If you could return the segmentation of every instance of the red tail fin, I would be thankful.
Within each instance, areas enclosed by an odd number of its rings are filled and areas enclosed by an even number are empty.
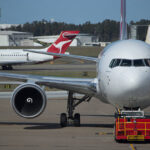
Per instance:
[[[62,31],[58,39],[48,48],[47,52],[58,53],[65,53],[65,52],[75,37],[78,35],[79,31]]]

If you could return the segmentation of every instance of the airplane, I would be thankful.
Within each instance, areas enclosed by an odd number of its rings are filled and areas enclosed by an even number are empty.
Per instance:
[[[67,108],[67,113],[61,113],[60,118],[60,126],[65,127],[71,122],[76,126],[80,126],[80,113],[74,113],[76,107],[83,102],[93,100],[90,98],[94,97],[105,103],[113,105],[116,109],[116,112],[118,109],[123,110],[136,110],[143,109],[150,106],[150,46],[143,41],[137,40],[127,39],[126,7],[126,0],[121,0],[121,12],[120,35],[120,40],[112,43],[103,49],[103,51],[99,54],[98,58],[82,56],[73,55],[57,54],[39,51],[28,51],[41,54],[53,55],[57,57],[64,57],[68,58],[86,60],[96,62],[97,68],[97,77],[89,79],[87,78],[67,78],[61,77],[41,76],[18,74],[4,73],[0,73],[0,76],[3,77],[26,80],[27,82],[18,86],[13,92],[11,100],[11,104],[15,112],[20,116],[26,118],[33,118],[39,116],[45,109],[47,100],[45,92],[41,86],[46,86],[64,90],[68,91]],[[83,94],[82,98],[77,98],[73,95],[76,93]]]
[[[12,65],[30,64],[34,64],[46,62],[52,60],[59,58],[51,55],[45,55],[37,54],[30,52],[25,52],[24,49],[13,49],[15,50],[10,49],[6,49],[4,50],[0,50],[0,65],[1,65],[3,70],[11,70],[13,69]],[[60,35],[56,41],[51,45],[49,47],[42,49],[39,50],[45,52],[61,53],[65,53],[65,52],[73,40],[76,36],[77,34],[78,36],[79,31],[62,31]]]

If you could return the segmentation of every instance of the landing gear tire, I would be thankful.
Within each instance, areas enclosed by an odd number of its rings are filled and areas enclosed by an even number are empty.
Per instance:
[[[60,123],[61,127],[66,127],[67,125],[67,117],[66,113],[62,113],[60,116]]]
[[[80,127],[80,114],[78,113],[77,112],[74,116],[74,126],[76,127]]]

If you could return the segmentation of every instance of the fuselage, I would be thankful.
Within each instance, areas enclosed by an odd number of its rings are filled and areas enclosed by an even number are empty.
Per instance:
[[[6,50],[0,50],[0,65],[11,65],[24,64],[39,63],[47,61],[52,60],[54,57],[50,55],[39,54],[30,52],[26,52],[22,49],[17,49],[11,50],[13,49],[8,49]],[[46,49],[42,49],[42,50],[46,52]]]
[[[150,106],[150,46],[144,42],[136,40],[124,40],[116,42],[115,42],[111,44],[103,50],[100,56],[99,55],[100,60],[98,64],[98,93],[97,97],[103,101],[103,102],[112,104],[113,105],[118,108],[144,108]]]

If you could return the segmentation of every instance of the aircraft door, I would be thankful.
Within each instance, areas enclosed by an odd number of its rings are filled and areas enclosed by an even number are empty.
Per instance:
[[[29,53],[26,54],[27,58],[27,61],[29,61]]]

